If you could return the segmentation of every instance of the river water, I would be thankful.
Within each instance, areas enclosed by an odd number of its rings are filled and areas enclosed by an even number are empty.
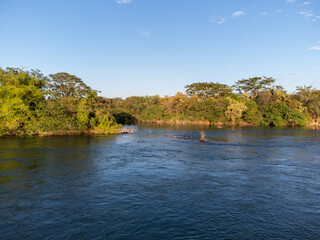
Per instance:
[[[198,142],[200,128],[182,127],[172,127],[132,126],[135,130],[134,134],[107,136],[54,136],[46,137],[0,138],[0,239],[320,239],[320,131],[303,129],[262,129],[258,128],[228,129],[205,129],[209,142]]]

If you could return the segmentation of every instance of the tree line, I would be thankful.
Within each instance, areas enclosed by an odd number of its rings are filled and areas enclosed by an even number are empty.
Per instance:
[[[123,123],[128,123],[136,121],[143,122],[203,123],[217,125],[241,125],[264,126],[294,126],[319,125],[320,121],[320,91],[309,86],[297,87],[296,92],[290,94],[285,91],[283,87],[275,84],[275,79],[263,76],[239,80],[232,87],[225,84],[209,82],[199,82],[184,86],[186,94],[179,92],[173,97],[166,96],[162,97],[158,96],[134,96],[123,99],[118,98],[110,99],[104,99],[105,103],[116,118]]]
[[[45,76],[38,70],[25,70],[18,68],[0,68],[0,136],[9,135],[58,134],[97,134],[120,133],[121,124],[129,124],[139,122],[169,122],[176,123],[180,122],[231,125],[278,126],[304,126],[308,124],[320,124],[320,91],[309,86],[297,87],[296,92],[289,94],[280,86],[275,84],[275,79],[266,77],[257,77],[239,80],[232,87],[222,83],[204,82],[195,83],[185,86],[185,93],[178,92],[173,96],[133,96],[125,99],[119,98],[106,98],[98,96],[98,92],[92,89],[77,76],[62,72]]]

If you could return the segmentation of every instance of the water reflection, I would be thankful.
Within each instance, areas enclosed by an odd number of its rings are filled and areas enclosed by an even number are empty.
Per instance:
[[[19,188],[34,188],[38,184],[42,184],[49,181],[52,181],[58,177],[78,172],[88,168],[90,163],[90,156],[92,153],[90,146],[93,140],[96,143],[112,139],[112,137],[92,138],[85,136],[70,136],[66,137],[37,137],[15,138],[0,138],[0,175],[3,183],[7,183],[14,179],[16,184],[7,185],[10,187]]]

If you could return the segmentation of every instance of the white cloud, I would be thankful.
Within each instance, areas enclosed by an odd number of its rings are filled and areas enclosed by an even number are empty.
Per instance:
[[[262,16],[267,15],[267,12],[261,12],[260,15]]]
[[[320,19],[320,16],[316,16],[316,19]]]
[[[320,69],[316,67],[313,67],[309,69],[312,71],[318,71]]]
[[[282,13],[282,10],[280,9],[275,12],[277,13]]]
[[[232,14],[232,18],[239,17],[243,15],[244,15],[246,14],[242,11],[237,11]]]
[[[304,2],[300,5],[305,6],[306,6],[311,4],[311,2]]]
[[[313,50],[320,51],[320,47],[316,46],[312,47],[310,47],[309,50]]]
[[[144,37],[151,37],[151,33],[146,31],[145,32],[141,32],[140,35]]]
[[[297,1],[295,0],[286,0],[286,3],[290,4],[291,3],[295,3]]]
[[[226,20],[226,18],[221,15],[219,16],[211,16],[211,17],[210,21],[214,23],[221,24],[225,22]]]
[[[299,14],[304,16],[307,17],[313,17],[314,15],[312,12],[312,10],[307,10],[305,11],[300,11]]]
[[[131,3],[132,0],[114,0],[119,4],[127,4]]]

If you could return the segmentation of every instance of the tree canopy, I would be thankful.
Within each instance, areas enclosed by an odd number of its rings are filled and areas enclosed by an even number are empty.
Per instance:
[[[50,79],[50,83],[49,87],[51,96],[55,98],[64,97],[69,97],[80,98],[85,97],[92,93],[93,91],[90,87],[83,82],[82,79],[74,75],[72,75],[68,73],[63,72],[59,72],[59,73],[49,75]]]
[[[232,87],[225,84],[209,82],[200,82],[186,85],[186,94],[179,92],[173,96],[133,96],[125,99],[117,98],[110,99],[97,96],[97,91],[92,89],[78,77],[68,73],[62,72],[45,76],[38,70],[26,70],[18,68],[0,69],[0,135],[64,134],[97,133],[117,133],[122,126],[117,123],[152,122],[185,122],[192,123],[197,122],[215,124],[278,126],[303,126],[307,124],[320,124],[320,91],[310,86],[298,87],[295,93],[289,94],[280,86],[274,86],[275,79],[264,77],[256,77],[240,80]],[[239,92],[232,92],[233,87]]]
[[[268,91],[272,89],[271,87],[272,85],[275,81],[275,79],[268,77],[262,76],[264,77],[256,77],[245,79],[240,80],[236,82],[234,86],[235,88],[240,94],[244,92],[244,93],[248,93],[250,97],[256,97],[260,91]]]
[[[44,76],[39,70],[34,70],[28,71],[17,68],[8,68],[4,70],[0,68],[0,136],[5,135],[20,135],[43,134],[67,134],[91,132],[102,133],[114,132],[118,131],[121,126],[116,123],[111,113],[105,109],[105,107],[98,104],[97,94],[79,78],[73,75],[66,73],[61,73],[53,74],[48,77]]]
[[[232,92],[232,88],[225,84],[216,83],[210,82],[209,83],[205,82],[198,82],[200,83],[195,83],[188,85],[185,86],[187,95],[189,96],[193,96],[195,95],[200,97],[201,98],[205,98],[219,96],[226,96],[230,93]]]

